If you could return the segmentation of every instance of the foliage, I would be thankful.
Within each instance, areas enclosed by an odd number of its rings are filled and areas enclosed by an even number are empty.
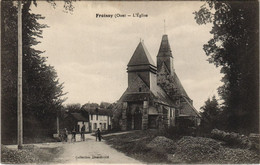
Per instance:
[[[174,157],[172,158],[172,162],[177,163],[186,163],[209,164],[217,163],[224,164],[232,164],[255,163],[259,162],[259,155],[257,152],[246,149],[230,148],[228,146],[224,146],[221,142],[210,138],[196,137],[185,136],[177,142],[177,148]]]
[[[59,147],[50,148],[46,147],[47,148],[41,148],[31,145],[24,145],[24,148],[21,150],[10,149],[2,145],[1,148],[1,162],[7,164],[22,164],[33,163],[37,164],[42,163],[49,163],[54,161],[55,159],[56,158],[63,153],[63,148]]]
[[[23,110],[24,132],[25,136],[31,136],[38,135],[41,133],[45,134],[50,134],[55,127],[55,120],[57,111],[61,109],[64,98],[62,97],[65,93],[63,91],[63,83],[59,83],[58,77],[54,67],[46,64],[46,57],[40,55],[45,52],[33,48],[33,46],[41,43],[36,39],[42,37],[42,29],[47,27],[47,25],[38,24],[38,20],[45,18],[40,15],[31,13],[30,8],[32,1],[23,1],[23,8],[22,12],[23,18],[22,26],[23,38],[23,92]],[[1,53],[2,63],[1,67],[2,71],[2,122],[2,139],[5,144],[5,140],[9,140],[16,137],[17,123],[17,54],[17,7],[10,1],[2,1],[2,24],[1,22],[2,29],[2,48]],[[48,132],[41,131],[41,129],[45,129],[48,128]]]
[[[227,142],[228,145],[234,145],[238,146],[242,148],[252,148],[254,147],[252,143],[247,136],[238,134],[239,133],[231,132],[231,133],[223,131],[217,129],[213,129],[211,132],[212,139],[213,138],[219,140],[221,140]]]
[[[221,119],[219,118],[221,113],[221,110],[217,100],[215,96],[213,96],[211,100],[210,98],[204,103],[206,104],[202,107],[201,108],[202,112],[201,113],[201,123],[200,127],[205,131],[210,131],[214,128],[215,128],[219,127]]]
[[[75,104],[68,104],[65,106],[65,110],[69,112],[69,113],[80,112],[81,110],[81,104],[77,103],[73,103]]]
[[[172,99],[176,104],[177,107],[181,109],[179,102],[179,101],[181,97],[181,93],[179,89],[177,88],[176,87],[173,75],[168,74],[165,78],[163,82],[161,83],[160,84],[160,85],[164,90],[169,97],[170,95],[170,99],[171,97]]]
[[[107,102],[101,102],[100,104],[100,108],[109,108],[111,104]]]
[[[82,104],[82,109],[94,109],[99,108],[99,104],[95,103],[87,103],[83,105]]]
[[[203,48],[209,58],[208,59],[209,63],[213,63],[217,67],[221,67],[221,73],[225,74],[222,80],[224,85],[218,88],[218,92],[222,100],[224,101],[223,106],[224,113],[226,117],[227,129],[237,131],[246,131],[250,132],[253,131],[258,132],[259,115],[258,108],[259,95],[258,94],[259,88],[258,84],[259,76],[259,56],[258,58],[259,50],[258,43],[259,45],[259,19],[258,21],[259,13],[259,5],[257,1],[207,1],[199,10],[194,13],[196,22],[200,25],[210,23],[213,25],[211,32],[210,33],[214,35]]]

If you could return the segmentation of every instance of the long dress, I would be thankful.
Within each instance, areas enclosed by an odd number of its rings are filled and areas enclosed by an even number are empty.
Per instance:
[[[97,135],[100,142],[101,140],[101,134],[99,130],[97,133]]]

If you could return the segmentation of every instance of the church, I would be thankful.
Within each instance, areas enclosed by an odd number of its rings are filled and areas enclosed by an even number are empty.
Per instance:
[[[123,130],[143,129],[156,128],[160,129],[164,127],[177,126],[198,126],[200,123],[200,115],[197,110],[193,106],[193,102],[189,97],[182,85],[174,69],[174,60],[167,35],[163,35],[157,57],[157,66],[153,61],[143,41],[140,41],[131,58],[127,66],[128,80],[128,87],[121,97],[118,102],[122,111],[121,128]]]

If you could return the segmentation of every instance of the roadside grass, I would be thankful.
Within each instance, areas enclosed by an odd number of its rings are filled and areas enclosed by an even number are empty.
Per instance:
[[[43,147],[37,147],[33,145],[30,145],[24,146],[24,148],[20,150],[16,149],[10,149],[6,147],[3,145],[1,145],[1,163],[12,164],[16,164],[35,163],[49,163],[53,162],[55,158],[59,157],[59,155],[63,153],[63,148],[61,147],[55,147],[51,148]]]
[[[132,157],[138,160],[148,163],[169,163],[168,159],[167,158],[167,152],[165,149],[161,148],[157,148],[155,149],[147,146],[155,137],[159,135],[158,131],[156,130],[139,130],[130,133],[118,135],[113,135],[104,137],[104,140],[105,138],[107,144],[111,145],[116,149],[124,153],[128,156]]]

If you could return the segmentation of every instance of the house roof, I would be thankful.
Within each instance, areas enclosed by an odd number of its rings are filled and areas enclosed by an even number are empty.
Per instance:
[[[201,117],[200,113],[196,110],[194,106],[190,103],[188,99],[184,97],[185,101],[187,102],[189,106],[197,115],[197,116]]]
[[[82,121],[86,122],[90,120],[89,119],[85,117],[80,113],[71,113],[71,116],[77,120],[78,121]]]
[[[166,35],[164,35],[163,34],[161,43],[157,57],[158,56],[169,56],[173,57],[172,56],[170,45],[168,40],[168,36]]]
[[[181,94],[182,95],[188,98],[189,98],[189,97],[182,85],[175,71],[174,73],[174,77],[173,75],[174,83],[176,88],[179,89],[179,90]]]
[[[90,114],[96,114],[101,115],[112,116],[112,112],[111,109],[99,108],[95,108],[97,109],[86,109],[84,110]]]
[[[167,94],[165,92],[160,86],[156,85],[155,89],[151,91],[155,97],[155,102],[158,102],[159,103],[168,105],[173,106],[174,104]]]
[[[149,52],[148,51],[143,42],[140,42],[137,47],[135,51],[128,64],[128,66],[146,65],[151,65],[155,66],[155,64],[152,59]]]
[[[144,93],[143,91],[142,93],[138,92],[140,93],[127,93],[122,96],[122,101],[131,101],[129,102],[134,101],[140,101],[149,100],[150,96],[150,93],[148,92]]]

